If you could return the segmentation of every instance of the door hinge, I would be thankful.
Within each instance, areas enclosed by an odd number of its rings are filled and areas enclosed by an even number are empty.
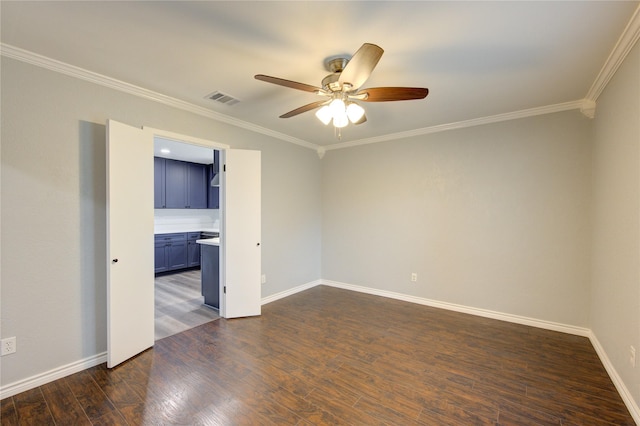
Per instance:
[[[223,167],[223,171],[226,172],[226,164],[224,164]]]
[[[223,293],[226,294],[226,286],[224,286],[223,289]]]

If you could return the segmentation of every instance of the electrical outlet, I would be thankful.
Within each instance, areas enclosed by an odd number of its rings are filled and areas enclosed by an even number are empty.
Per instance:
[[[635,368],[636,362],[636,353],[634,346],[630,346],[629,355],[630,353],[629,359],[631,366]]]
[[[411,282],[417,282],[417,273],[412,273],[411,276]]]
[[[0,340],[0,356],[2,356],[10,354],[15,353],[17,349],[16,344],[16,337],[14,336],[15,337],[11,337]]]
[[[261,284],[265,284],[267,282],[266,275],[267,274],[262,274],[261,279]]]

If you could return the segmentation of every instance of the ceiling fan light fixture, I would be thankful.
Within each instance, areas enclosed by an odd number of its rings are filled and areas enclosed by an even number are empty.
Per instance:
[[[349,124],[349,120],[346,114],[342,113],[344,114],[337,115],[333,117],[333,123],[334,127],[339,128],[341,128],[345,127]]]
[[[359,105],[355,103],[349,103],[346,109],[346,113],[349,119],[352,123],[358,123],[362,118],[365,112],[363,108]]]
[[[328,125],[331,120],[333,116],[331,109],[328,105],[324,105],[323,107],[318,110],[315,114],[318,119],[325,125]]]
[[[271,76],[260,74],[253,76],[258,80],[298,90],[313,93],[325,98],[299,107],[280,116],[280,118],[289,118],[314,109],[319,108],[315,114],[322,123],[326,125],[333,121],[336,136],[340,139],[340,129],[351,123],[358,125],[367,121],[364,108],[356,102],[381,102],[415,100],[425,98],[430,91],[426,88],[404,87],[384,87],[362,88],[383,54],[384,50],[375,44],[364,43],[353,56],[343,55],[328,58],[325,62],[325,66],[330,73],[322,81],[322,86],[318,87],[307,84]]]
[[[337,99],[334,99],[330,102],[329,107],[334,117],[340,114],[344,114],[346,110],[346,106],[343,100],[339,98],[335,98]]]

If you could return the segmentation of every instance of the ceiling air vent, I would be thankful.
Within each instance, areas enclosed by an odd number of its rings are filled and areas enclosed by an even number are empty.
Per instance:
[[[225,105],[230,106],[234,105],[240,102],[240,100],[224,93],[217,91],[214,92],[206,96],[206,98]]]

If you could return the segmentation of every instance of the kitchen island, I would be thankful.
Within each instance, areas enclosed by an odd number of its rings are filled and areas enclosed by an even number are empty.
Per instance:
[[[219,284],[219,275],[220,271],[219,264],[219,250],[220,238],[196,239],[196,243],[200,244],[201,250],[201,278],[202,294],[204,297],[204,304],[215,309],[219,309],[220,305]]]

